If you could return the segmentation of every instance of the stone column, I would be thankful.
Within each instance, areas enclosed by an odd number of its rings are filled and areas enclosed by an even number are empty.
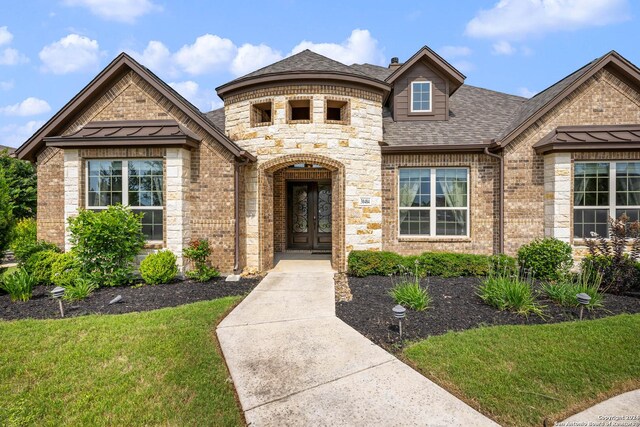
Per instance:
[[[184,270],[183,249],[188,246],[191,237],[189,217],[189,197],[188,199],[191,165],[191,151],[180,148],[167,148],[165,160],[166,176],[166,229],[165,233],[166,243],[166,248],[170,250],[176,255],[178,268],[182,273]]]
[[[259,187],[258,171],[256,165],[245,166],[244,184],[245,188],[245,215],[246,237],[246,268],[251,269],[260,270],[260,229],[259,206],[261,194]]]
[[[78,149],[64,149],[64,212],[65,234],[65,251],[71,250],[70,235],[68,227],[68,218],[78,215],[80,200],[80,181],[81,161]]]
[[[545,210],[544,221],[545,237],[553,237],[566,242],[570,242],[571,231],[571,153],[555,153],[545,155],[544,162],[544,208]]]

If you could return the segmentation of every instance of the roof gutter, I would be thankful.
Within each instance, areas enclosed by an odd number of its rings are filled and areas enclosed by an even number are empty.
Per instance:
[[[499,154],[491,153],[490,148],[500,147],[495,142],[495,140],[491,140],[488,144],[485,145],[484,154],[499,160],[499,171],[500,175],[499,182],[499,196],[498,200],[499,206],[499,216],[498,220],[499,224],[499,236],[498,241],[499,245],[498,250],[500,254],[504,253],[504,162],[503,151]]]
[[[454,145],[450,144],[410,145],[384,145],[380,148],[383,154],[399,154],[422,153],[484,153],[486,148],[490,147],[490,143],[483,143],[479,144],[458,144]]]

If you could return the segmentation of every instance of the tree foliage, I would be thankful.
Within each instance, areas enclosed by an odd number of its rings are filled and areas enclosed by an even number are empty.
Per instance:
[[[10,157],[7,150],[0,150],[0,170],[4,171],[5,178],[8,186],[8,191],[10,202],[13,207],[13,215],[15,219],[34,217],[36,212],[37,198],[37,183],[35,167],[29,162]]]

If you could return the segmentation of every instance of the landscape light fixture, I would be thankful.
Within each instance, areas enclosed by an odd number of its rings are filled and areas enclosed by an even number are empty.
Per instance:
[[[65,288],[58,286],[51,291],[51,294],[53,298],[58,300],[61,317],[64,317],[64,313],[62,301],[62,298],[65,292]]]
[[[396,305],[392,310],[394,315],[394,317],[398,319],[399,326],[399,330],[400,338],[402,338],[402,319],[404,319],[406,314],[406,308],[400,305]]]
[[[584,307],[590,303],[591,298],[588,294],[584,293],[578,293],[576,296],[577,300],[580,305],[580,320],[582,320]]]

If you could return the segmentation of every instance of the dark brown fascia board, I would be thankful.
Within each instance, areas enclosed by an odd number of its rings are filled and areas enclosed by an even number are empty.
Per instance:
[[[490,144],[484,143],[480,143],[476,144],[448,144],[416,145],[386,145],[381,147],[382,154],[414,154],[447,153],[483,153],[485,149]]]
[[[53,137],[49,138],[43,138],[47,147],[66,148],[92,148],[121,147],[165,147],[169,146],[174,147],[180,147],[197,148],[199,141],[190,138],[162,137],[142,137],[138,138],[132,137],[112,138],[114,137],[98,138],[66,138]]]
[[[561,152],[617,152],[636,151],[640,150],[640,142],[618,142],[614,143],[600,142],[595,143],[575,142],[547,142],[547,144],[535,146],[534,148],[537,154],[545,154]]]
[[[527,119],[497,143],[503,148],[510,144],[520,133],[529,127],[571,93],[590,78],[598,71],[607,65],[612,64],[621,70],[640,85],[640,69],[616,52],[612,50],[597,61],[591,65],[590,69],[579,78],[549,101],[534,113]]]
[[[385,95],[391,90],[390,85],[370,77],[337,72],[299,72],[281,72],[249,77],[224,84],[215,89],[219,97],[223,99],[231,93],[247,87],[264,84],[271,84],[286,81],[312,80],[331,81],[344,81],[374,88],[380,91]]]
[[[157,90],[181,108],[193,120],[205,129],[219,142],[233,154],[237,157],[247,159],[251,161],[257,161],[256,157],[241,149],[216,128],[191,104],[178,94],[150,71],[139,64],[125,53],[121,53],[33,135],[20,147],[16,151],[16,156],[21,159],[33,160],[35,156],[34,151],[37,147],[39,141],[61,127],[67,117],[80,109],[96,92],[104,88],[124,70],[125,66],[137,73]]]
[[[424,46],[386,78],[385,82],[391,84],[410,67],[424,57],[426,57],[444,72],[450,80],[457,84],[451,85],[450,96],[463,84],[466,77],[465,75],[461,73],[442,57],[428,47]]]

